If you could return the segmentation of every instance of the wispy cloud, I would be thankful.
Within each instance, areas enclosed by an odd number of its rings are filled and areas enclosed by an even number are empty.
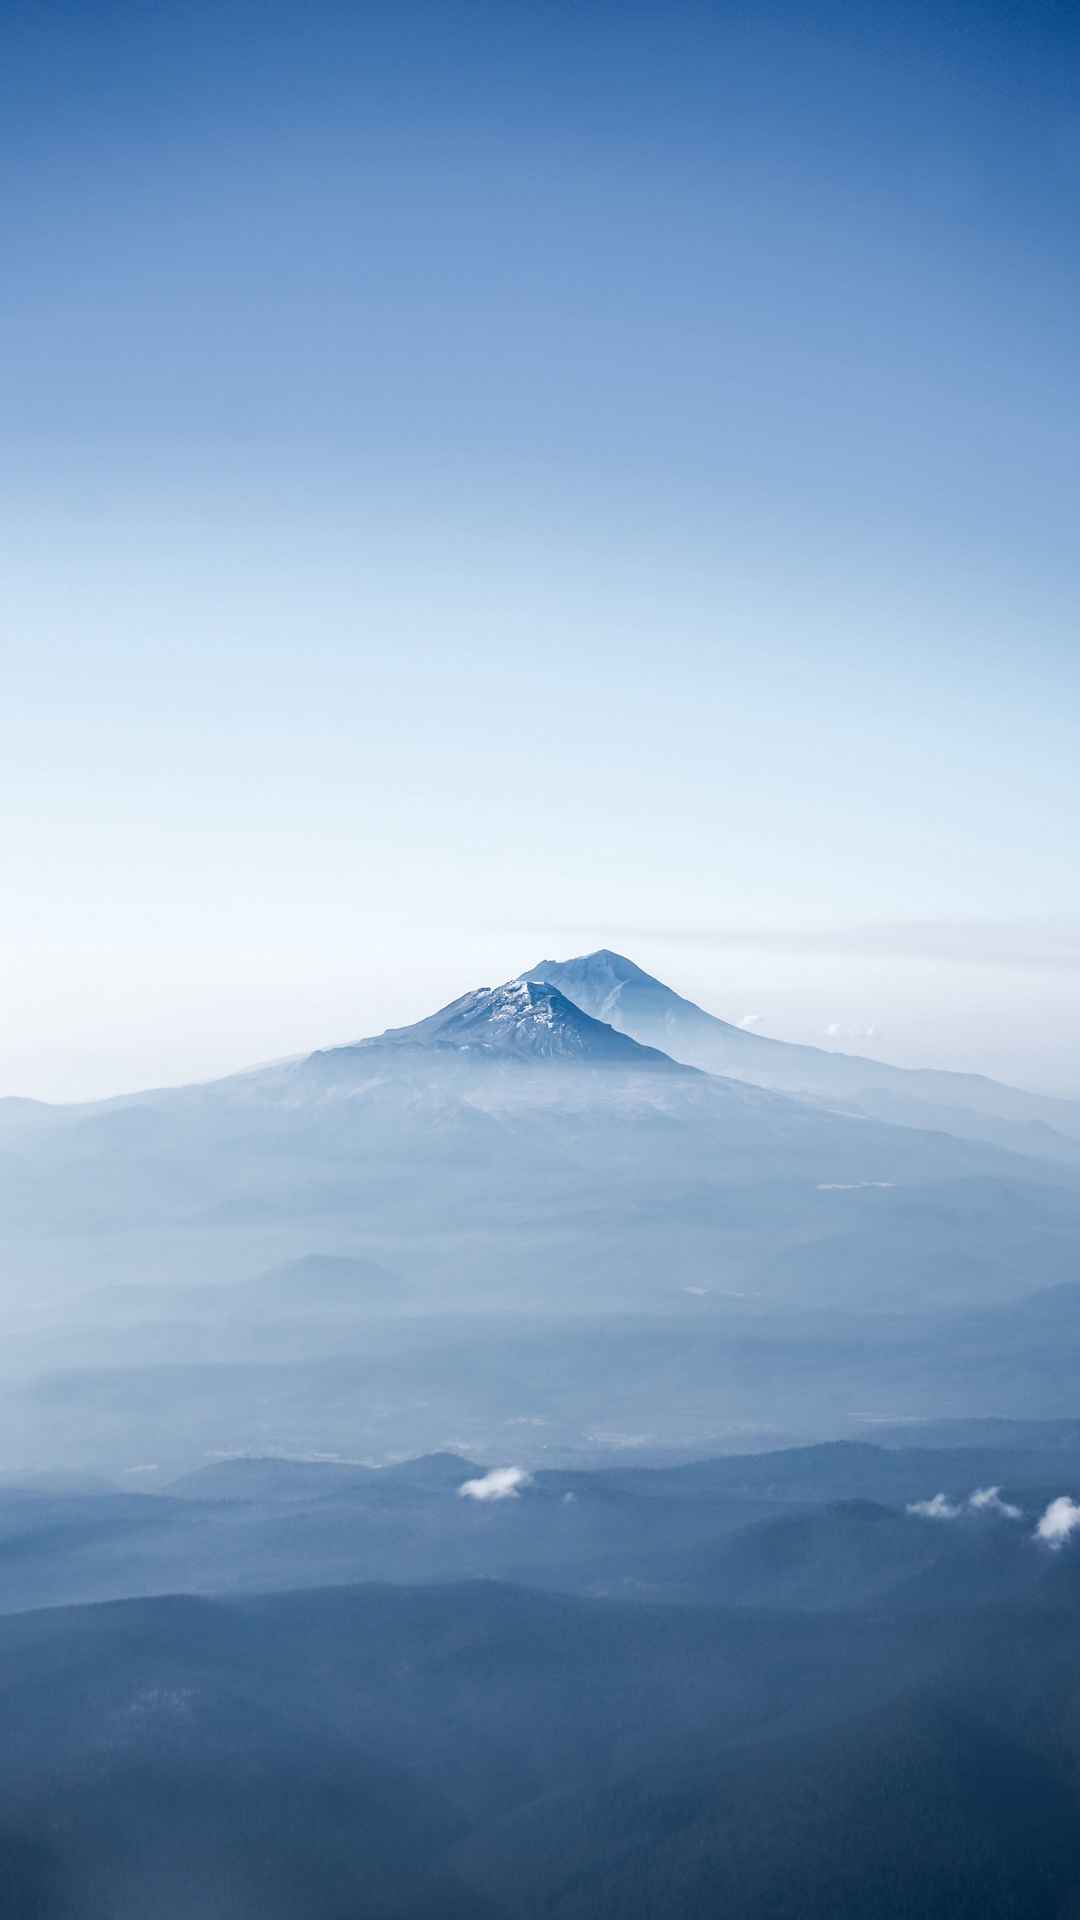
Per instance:
[[[866,1180],[855,1182],[841,1182],[817,1183],[817,1192],[850,1192],[870,1189],[891,1190],[895,1188],[896,1183],[891,1181],[873,1180]]]
[[[950,1520],[958,1517],[962,1510],[962,1505],[950,1501],[944,1492],[939,1492],[930,1499],[909,1503],[906,1512],[918,1517],[935,1520]]]
[[[750,1031],[762,1024],[763,1017],[760,1013],[748,1012],[741,1017],[736,1024],[740,1029]]]
[[[1003,1500],[998,1485],[975,1489],[966,1499],[951,1500],[944,1492],[939,1492],[930,1499],[909,1503],[906,1510],[914,1516],[934,1520],[954,1520],[966,1511],[989,1513],[1011,1520],[1021,1520],[1021,1509]]]
[[[483,1503],[517,1499],[521,1489],[531,1484],[532,1475],[520,1467],[505,1467],[491,1470],[482,1476],[465,1481],[457,1490],[460,1497]]]
[[[1003,1500],[998,1485],[974,1490],[970,1497],[969,1504],[975,1510],[992,1512],[1002,1517],[1012,1520],[1020,1520],[1023,1516],[1020,1508]]]
[[[1067,1496],[1060,1496],[1048,1504],[1035,1529],[1036,1536],[1052,1548],[1059,1549],[1080,1525],[1080,1505]]]

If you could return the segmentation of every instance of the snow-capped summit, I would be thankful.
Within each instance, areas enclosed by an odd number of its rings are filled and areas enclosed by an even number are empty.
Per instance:
[[[389,1030],[362,1045],[372,1047],[423,1047],[458,1053],[576,1061],[585,1064],[618,1064],[674,1068],[674,1063],[658,1050],[644,1046],[593,1017],[551,984],[521,979],[467,993],[429,1017],[407,1027]]]

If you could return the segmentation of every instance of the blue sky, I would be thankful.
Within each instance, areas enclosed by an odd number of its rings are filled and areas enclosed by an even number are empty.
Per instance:
[[[2,1090],[71,1098],[205,1072],[371,1030],[556,952],[619,946],[719,1011],[789,1036],[873,1046],[888,1058],[973,1066],[1080,1093],[1076,573],[1080,149],[1080,35],[1068,7],[498,5],[48,5],[11,6],[0,95],[3,135],[2,610],[5,682]]]

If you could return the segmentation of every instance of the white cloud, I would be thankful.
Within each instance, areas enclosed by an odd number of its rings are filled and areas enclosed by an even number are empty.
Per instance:
[[[521,1489],[531,1484],[532,1475],[522,1468],[506,1467],[491,1470],[481,1477],[465,1481],[458,1489],[458,1496],[480,1502],[492,1502],[518,1498]]]
[[[939,1492],[930,1499],[907,1504],[907,1512],[915,1516],[937,1520],[950,1520],[958,1517],[962,1509],[960,1505],[950,1501],[944,1492]]]
[[[992,1512],[1003,1518],[1019,1521],[1023,1516],[1020,1508],[1002,1500],[999,1486],[976,1489],[970,1496],[969,1505],[975,1510]]]
[[[1080,1525],[1080,1505],[1067,1496],[1061,1496],[1049,1503],[1037,1524],[1035,1536],[1057,1550]]]
[[[737,1023],[738,1027],[743,1030],[751,1030],[761,1024],[763,1017],[760,1013],[748,1012],[741,1017]]]
[[[875,1024],[850,1024],[842,1022],[830,1022],[825,1029],[826,1037],[862,1040],[872,1040],[880,1037],[881,1029]]]
[[[1022,1519],[1021,1509],[1003,1501],[998,1485],[975,1489],[965,1500],[952,1500],[942,1491],[927,1500],[909,1503],[907,1512],[919,1517],[937,1520],[951,1520],[960,1516],[965,1509],[991,1513],[1010,1520]]]

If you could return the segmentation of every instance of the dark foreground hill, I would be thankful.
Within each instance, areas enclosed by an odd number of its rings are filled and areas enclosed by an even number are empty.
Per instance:
[[[1080,1900],[1076,1770],[1080,1754],[1080,1592],[1069,1560],[1048,1554],[1023,1601],[898,1613],[887,1605],[846,1615],[620,1605],[486,1584],[412,1590],[363,1586],[233,1602],[169,1599],[27,1614],[0,1620],[0,1684],[6,1734],[0,1753],[0,1915],[12,1920],[284,1920],[540,1920],[694,1920],[711,1913],[747,1920],[1063,1920]]]

